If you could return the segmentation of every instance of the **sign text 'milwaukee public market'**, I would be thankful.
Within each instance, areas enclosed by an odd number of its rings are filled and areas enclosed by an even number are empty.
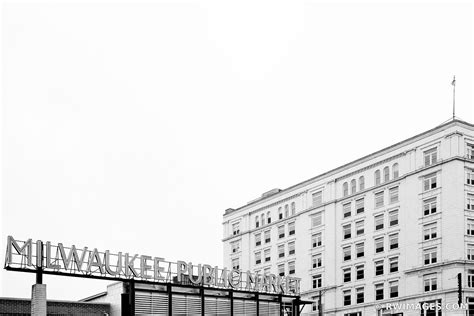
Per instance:
[[[205,285],[213,287],[238,289],[242,290],[295,295],[299,294],[300,279],[292,277],[282,277],[271,274],[261,274],[241,271],[234,269],[228,270],[205,264],[194,265],[190,262],[181,261],[173,262],[167,262],[162,258],[143,255],[124,253],[110,253],[110,251],[100,252],[95,248],[91,250],[87,247],[78,250],[74,245],[69,248],[63,246],[63,244],[53,245],[48,240],[45,244],[40,240],[33,242],[31,238],[26,241],[15,240],[12,236],[8,236],[5,264],[6,269],[30,272],[35,271],[40,267],[43,273],[91,277],[120,280],[137,280],[153,282],[166,282],[191,283],[197,285]]]

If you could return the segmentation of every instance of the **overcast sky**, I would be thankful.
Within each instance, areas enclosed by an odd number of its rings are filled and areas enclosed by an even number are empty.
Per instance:
[[[452,77],[456,74],[456,116],[474,123],[473,86],[473,6],[471,1],[368,2],[344,1],[165,1],[139,2],[40,2],[4,1],[2,8],[2,173],[1,264],[3,268],[7,234],[23,240],[29,238],[87,247],[160,256],[166,259],[222,265],[222,214],[227,207],[239,207],[274,187],[282,189],[424,131],[452,117]],[[45,276],[49,299],[79,299],[105,290],[107,282]],[[30,297],[35,275],[1,270],[0,296]]]

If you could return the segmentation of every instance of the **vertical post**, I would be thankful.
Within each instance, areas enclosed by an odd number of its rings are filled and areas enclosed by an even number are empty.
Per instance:
[[[318,299],[318,310],[319,316],[323,316],[322,298],[322,292],[320,289]]]
[[[133,316],[135,315],[135,284],[134,280],[132,280],[129,282],[130,288],[129,298],[130,310],[130,315]]]
[[[32,287],[31,313],[32,316],[47,316],[47,305],[46,286],[43,282],[43,268],[42,270],[43,262],[43,243],[39,239],[36,243],[36,283]]]
[[[461,306],[463,300],[462,297],[462,273],[458,273],[457,277],[458,285],[458,305]]]
[[[172,286],[171,284],[167,284],[168,303],[168,316],[173,316],[172,311]]]
[[[279,315],[282,316],[284,315],[282,299],[282,294],[280,293],[278,297],[279,307]]]
[[[201,303],[201,316],[205,316],[205,295],[204,288],[202,285],[200,289]]]
[[[456,82],[455,77],[454,75],[452,83],[453,87],[453,121],[455,118],[455,86]]]
[[[259,303],[260,299],[259,298],[259,294],[257,293],[255,294],[256,304],[256,315],[259,316],[260,313],[259,312],[260,308]]]
[[[233,316],[234,316],[234,307],[233,300],[234,302],[233,294],[233,290],[231,290],[233,289],[229,290],[229,294],[230,306],[230,315]]]

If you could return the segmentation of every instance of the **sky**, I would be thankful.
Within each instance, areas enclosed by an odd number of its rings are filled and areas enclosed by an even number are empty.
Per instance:
[[[223,1],[155,1],[3,1],[1,8],[1,218],[0,263],[3,268],[7,235],[22,240],[30,238],[57,243],[164,257],[168,261],[182,260],[222,266],[222,216],[225,209],[239,207],[274,188],[283,189],[439,125],[452,117],[453,87],[450,82],[456,74],[456,116],[474,124],[473,2],[469,1]],[[49,299],[77,300],[106,290],[108,282],[86,279],[45,276]],[[0,297],[30,297],[35,275],[0,270]]]

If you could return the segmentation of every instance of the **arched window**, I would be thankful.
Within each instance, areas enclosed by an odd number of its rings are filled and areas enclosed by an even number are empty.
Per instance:
[[[357,180],[353,179],[351,181],[351,194],[357,193],[356,192],[356,181]]]
[[[381,179],[380,170],[376,170],[374,175],[374,179],[375,185],[379,185],[381,181]]]
[[[269,210],[267,213],[267,223],[270,224],[271,222],[271,214]]]
[[[264,226],[265,224],[265,215],[263,214],[261,214],[261,225]]]
[[[278,216],[279,220],[283,219],[283,216],[282,207],[279,207],[278,210]]]
[[[287,204],[285,206],[285,217],[286,219],[289,215],[289,208]]]
[[[398,163],[396,163],[392,166],[393,178],[396,179],[399,177],[399,167]]]
[[[258,228],[260,223],[259,222],[259,216],[255,216],[255,227]]]
[[[348,183],[346,182],[344,182],[343,187],[343,196],[347,196],[348,194]]]
[[[291,215],[295,215],[296,210],[295,206],[295,202],[292,202],[291,205]]]
[[[359,179],[359,190],[361,191],[365,189],[365,180],[364,176],[360,176]]]
[[[384,178],[384,182],[388,182],[390,179],[390,173],[389,168],[388,166],[384,168],[383,171]]]

